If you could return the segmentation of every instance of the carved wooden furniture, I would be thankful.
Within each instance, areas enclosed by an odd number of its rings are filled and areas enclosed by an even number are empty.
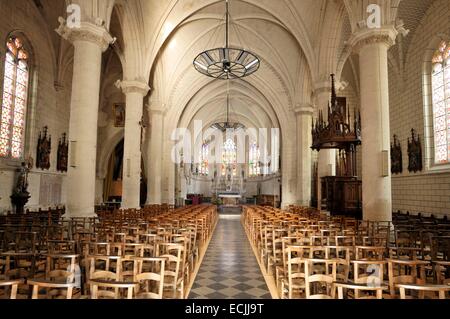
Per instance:
[[[37,144],[37,148],[36,167],[41,169],[44,170],[49,170],[51,165],[50,163],[51,143],[51,136],[48,136],[48,128],[49,127],[45,126],[42,132],[39,133],[38,143]]]
[[[403,165],[402,150],[400,142],[397,137],[397,135],[394,135],[394,140],[392,145],[391,143],[391,173],[394,174],[399,174],[403,172]]]
[[[68,143],[66,139],[66,133],[64,133],[59,141],[57,153],[57,171],[63,172],[67,172],[68,168]]]
[[[408,138],[408,149],[409,161],[408,170],[409,172],[413,172],[415,173],[419,171],[422,171],[423,167],[422,162],[422,148],[420,139],[420,135],[416,135],[416,132],[413,128],[411,131],[411,139]]]
[[[332,73],[332,88],[331,105],[328,106],[328,121],[325,120],[321,111],[317,120],[313,125],[312,133],[313,141],[312,149],[318,151],[326,149],[338,149],[336,175],[322,178],[321,182],[322,196],[322,203],[318,203],[320,209],[324,205],[327,210],[334,214],[347,214],[360,217],[362,208],[362,198],[361,183],[357,177],[356,147],[361,144],[361,133],[360,116],[355,113],[352,122],[350,113],[347,108],[347,103],[346,98],[337,97],[334,76]]]

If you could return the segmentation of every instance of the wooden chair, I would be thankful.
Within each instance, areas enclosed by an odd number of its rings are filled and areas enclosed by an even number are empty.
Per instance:
[[[439,285],[450,285],[450,261],[435,261],[433,262],[434,266],[434,270],[435,274],[436,282]]]
[[[368,294],[364,294],[364,292],[375,292],[375,299],[383,299],[383,290],[387,290],[389,288],[386,286],[370,286],[362,284],[356,284],[336,282],[333,286],[337,289],[338,295],[338,299],[349,299],[353,298],[358,299],[374,299],[370,295],[368,298]],[[353,290],[355,292],[351,295],[344,292],[348,291],[352,291]]]
[[[326,246],[326,259],[334,259],[336,262],[336,280],[343,282],[347,282],[349,280],[350,268],[350,261],[352,257],[352,247],[348,246]]]
[[[383,260],[384,258],[384,254],[386,251],[386,247],[382,246],[355,246],[355,259],[358,260]]]
[[[32,292],[32,299],[39,299],[40,291],[41,289],[45,289],[47,291],[52,291],[59,290],[57,291],[65,290],[65,298],[68,299],[72,299],[73,294],[73,290],[77,287],[75,283],[60,283],[52,281],[40,280],[29,280],[28,279],[27,284],[33,287]],[[49,299],[48,294],[43,294],[46,296],[45,299]]]
[[[4,281],[0,281],[0,299],[17,299],[18,286],[23,283],[22,282],[21,280],[6,280]]]
[[[293,299],[296,292],[299,296],[305,289],[305,274],[303,258],[304,251],[304,247],[300,246],[290,246],[286,248],[286,266],[285,275],[281,282],[281,298],[284,299],[286,295],[288,299]]]
[[[389,286],[391,299],[397,297],[395,288],[397,284],[425,284],[426,280],[425,273],[425,267],[429,265],[428,261],[412,260],[387,259],[388,265]]]
[[[305,279],[305,290],[307,299],[335,299],[335,290],[333,285],[336,280],[336,260],[316,259],[304,259]],[[331,271],[329,270],[331,265]],[[325,271],[321,270],[325,269]]]
[[[135,261],[134,272],[134,279],[133,281],[139,283],[136,287],[136,299],[163,299],[164,289],[165,266],[166,260],[165,258],[140,258],[136,257],[132,259]]]
[[[290,246],[302,246],[301,237],[284,237],[281,239],[282,253],[282,262],[281,264],[276,266],[275,269],[275,277],[277,288],[280,289],[281,285],[281,280],[285,277],[287,269],[287,248]]]
[[[35,278],[28,280],[28,284],[35,286],[37,290],[32,294],[36,293],[35,297],[37,299],[40,292],[39,287],[45,292],[46,299],[59,298],[62,294],[66,295],[67,299],[71,299],[75,288],[81,288],[81,270],[79,264],[79,255],[68,255],[50,254],[46,256],[46,264],[45,279]],[[60,290],[65,288],[65,292]]]
[[[166,258],[164,278],[164,287],[169,289],[172,298],[176,299],[178,296],[182,299],[184,299],[184,277],[183,254],[184,246],[177,244],[167,243],[158,244],[157,250],[159,255],[156,257]]]
[[[95,279],[97,280],[91,280],[90,283],[91,299],[133,299],[134,294],[134,290],[137,284],[133,282],[114,282],[101,280]],[[121,294],[121,290],[126,289],[126,295]]]
[[[120,281],[121,271],[121,257],[115,256],[107,256],[98,255],[94,256],[88,256],[86,259],[86,280],[87,284],[85,288],[84,294],[87,295],[89,294],[86,288],[90,287],[90,281],[93,280],[113,281],[118,282]]]
[[[75,254],[76,252],[76,243],[75,241],[63,240],[48,240],[47,243],[47,248],[48,254]]]
[[[413,292],[414,291],[418,293],[419,299],[423,299],[427,296],[432,299],[446,299],[446,293],[450,291],[450,286],[446,285],[423,285],[401,284],[397,284],[396,286],[400,291],[400,299],[414,298],[415,296],[413,294],[407,295],[407,291]],[[431,294],[435,295],[437,292],[438,298],[433,297],[435,296],[430,296]]]
[[[353,282],[350,283],[362,284],[373,287],[377,287],[384,286],[384,270],[387,262],[384,260],[352,260],[350,264],[353,264]],[[362,291],[356,289],[355,294],[355,299],[359,299],[362,297],[358,294]]]

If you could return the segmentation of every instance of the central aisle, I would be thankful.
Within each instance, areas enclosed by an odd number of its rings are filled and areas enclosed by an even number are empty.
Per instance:
[[[216,229],[193,286],[188,297],[190,299],[271,299],[271,296],[255,256],[240,221],[241,215],[220,215],[220,219],[216,227]]]

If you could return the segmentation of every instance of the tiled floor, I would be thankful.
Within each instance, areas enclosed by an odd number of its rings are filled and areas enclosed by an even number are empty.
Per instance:
[[[195,281],[189,295],[189,299],[272,299],[269,291],[245,232],[241,224],[239,215],[221,215],[220,219]]]

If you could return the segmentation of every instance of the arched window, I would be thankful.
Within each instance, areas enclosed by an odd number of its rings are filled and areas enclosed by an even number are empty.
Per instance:
[[[433,106],[434,134],[435,156],[435,164],[445,164],[450,162],[450,46],[448,42],[442,41],[432,60],[432,96]]]
[[[209,164],[208,160],[209,156],[209,144],[204,143],[202,146],[202,148],[200,151],[200,159],[199,168],[198,170],[200,175],[207,176],[209,175]]]
[[[256,142],[255,142],[250,145],[249,154],[249,176],[253,177],[261,175],[261,174],[260,151],[258,146],[257,146]]]
[[[7,40],[6,47],[6,51],[3,88],[3,94],[1,112],[0,147],[0,157],[4,157],[16,159],[22,159],[24,150],[24,138],[28,91],[29,83],[29,53],[24,49],[22,39],[18,37],[12,36]]]
[[[222,176],[225,176],[229,167],[232,170],[233,176],[237,176],[237,150],[235,142],[231,139],[228,139],[224,144],[223,150],[222,169]]]

